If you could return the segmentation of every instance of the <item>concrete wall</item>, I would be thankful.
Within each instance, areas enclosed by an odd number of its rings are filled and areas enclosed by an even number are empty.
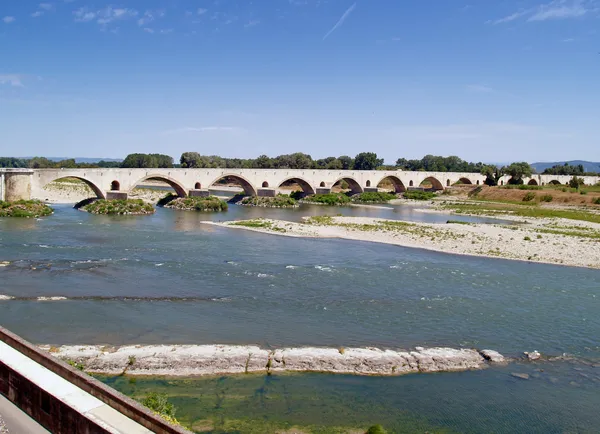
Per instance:
[[[0,392],[39,423],[53,433],[99,433],[128,433],[190,434],[187,430],[172,426],[136,402],[41,350],[0,326]]]
[[[31,179],[33,172],[29,171],[7,171],[1,175],[3,175],[4,184],[2,191],[4,200],[9,201],[14,201],[23,199],[27,200],[31,199],[31,194],[32,186]]]

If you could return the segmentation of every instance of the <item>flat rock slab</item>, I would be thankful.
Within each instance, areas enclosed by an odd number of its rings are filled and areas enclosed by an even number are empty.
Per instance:
[[[60,359],[82,363],[86,372],[116,375],[126,372],[131,375],[176,376],[193,376],[248,373],[253,372],[318,372],[361,375],[373,375],[388,376],[415,373],[461,371],[484,368],[496,360],[506,360],[496,351],[492,357],[486,357],[477,350],[444,348],[419,348],[414,351],[399,351],[374,348],[288,348],[268,350],[255,346],[205,345],[151,345],[114,347],[104,346],[79,346],[43,347]]]

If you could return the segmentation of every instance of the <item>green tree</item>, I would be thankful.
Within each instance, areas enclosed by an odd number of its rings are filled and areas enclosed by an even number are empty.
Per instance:
[[[492,165],[486,165],[482,168],[480,173],[486,177],[485,184],[489,186],[497,186],[500,178],[504,175],[504,168],[500,168],[496,166]]]
[[[48,159],[44,157],[32,157],[28,162],[28,167],[31,168],[38,169],[49,168],[53,168],[56,166],[55,163]]]
[[[354,165],[354,161],[351,157],[347,156],[343,155],[345,156],[341,156],[337,159],[341,162],[342,170],[350,170],[352,169]]]
[[[354,166],[354,170],[376,170],[379,166],[383,165],[384,159],[378,159],[376,153],[368,152],[364,153],[360,153],[355,157]]]
[[[580,187],[585,185],[584,180],[581,178],[576,177],[578,176],[573,176],[571,180],[569,180],[569,186],[578,190],[579,190]]]
[[[201,158],[200,154],[196,152],[184,152],[180,158],[180,163],[182,168],[200,168],[200,164]]]
[[[523,184],[523,178],[532,176],[532,169],[528,162],[516,162],[504,168],[505,173],[511,176],[511,178],[509,181],[510,184]]]

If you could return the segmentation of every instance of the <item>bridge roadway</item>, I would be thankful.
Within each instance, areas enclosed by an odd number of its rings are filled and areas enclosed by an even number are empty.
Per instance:
[[[458,182],[465,184],[483,184],[485,177],[477,173],[390,171],[326,170],[301,169],[196,169],[176,168],[154,169],[118,169],[96,168],[94,169],[0,169],[0,200],[32,199],[44,199],[44,186],[58,179],[69,177],[77,178],[85,182],[99,198],[125,198],[137,186],[149,180],[156,180],[166,182],[181,196],[196,195],[207,195],[209,187],[226,177],[238,181],[247,195],[274,196],[284,183],[293,181],[299,185],[306,194],[327,193],[339,181],[345,181],[353,192],[377,191],[378,185],[387,180],[398,193],[419,185],[428,180],[435,190],[442,190]],[[551,183],[568,184],[571,176],[535,175],[524,180],[525,184],[542,185]],[[587,185],[593,185],[600,182],[600,177],[583,177]],[[510,176],[504,176],[500,181],[501,186],[509,182]]]

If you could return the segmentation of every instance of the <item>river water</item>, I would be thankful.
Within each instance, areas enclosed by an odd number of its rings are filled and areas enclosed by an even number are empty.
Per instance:
[[[0,324],[34,342],[54,344],[114,344],[187,343],[258,344],[262,346],[373,346],[409,349],[418,346],[437,346],[491,348],[513,357],[534,349],[555,357],[566,353],[576,360],[511,366],[457,374],[418,375],[395,378],[365,378],[319,375],[248,376],[217,379],[147,380],[105,379],[114,386],[135,396],[151,388],[165,389],[179,406],[181,419],[200,428],[206,419],[219,420],[221,432],[268,432],[273,426],[310,426],[320,432],[332,432],[333,427],[363,427],[379,422],[394,430],[480,432],[597,432],[600,425],[600,364],[600,329],[600,271],[435,253],[422,250],[352,241],[290,238],[204,225],[201,220],[267,217],[296,220],[304,215],[345,214],[445,223],[449,216],[423,213],[405,205],[389,209],[304,207],[298,210],[278,210],[232,206],[227,214],[204,214],[158,209],[154,216],[134,217],[95,216],[57,205],[53,216],[43,219],[0,219],[0,261],[12,262],[0,270],[0,294],[16,299],[0,301]],[[513,372],[529,373],[529,381],[513,377]],[[38,301],[38,297],[66,297],[60,301]]]

